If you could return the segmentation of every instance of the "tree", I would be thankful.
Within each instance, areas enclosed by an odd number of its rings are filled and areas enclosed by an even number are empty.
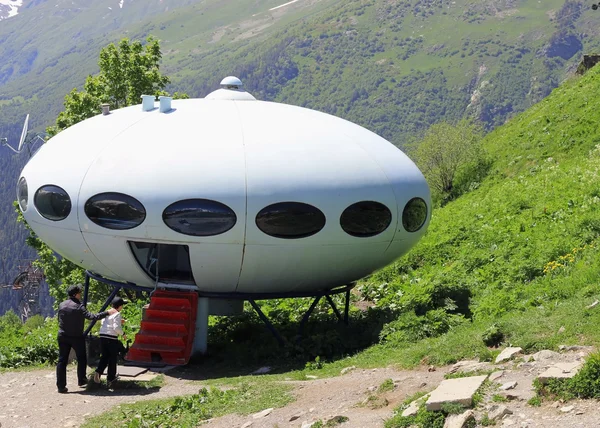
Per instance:
[[[168,77],[161,74],[159,68],[161,57],[159,42],[150,35],[144,47],[141,42],[124,39],[119,42],[118,47],[112,43],[101,50],[99,62],[100,71],[98,75],[87,77],[82,91],[75,89],[65,96],[64,109],[58,116],[55,126],[49,127],[46,131],[50,137],[67,128],[83,120],[99,114],[100,103],[109,103],[114,109],[140,103],[141,94],[168,95],[163,89],[170,81]],[[85,275],[84,270],[66,259],[60,257],[36,236],[28,226],[30,233],[27,244],[34,248],[38,255],[36,264],[44,270],[46,280],[56,305],[67,296],[63,283],[71,284],[83,282]],[[108,296],[108,287],[94,282],[94,286],[90,288],[90,302]],[[18,216],[18,221],[26,222],[15,201],[15,206]],[[187,94],[175,92],[174,98],[188,98]]]
[[[139,41],[130,42],[126,37],[120,41],[117,47],[112,43],[102,49],[99,56],[99,65],[100,71],[98,75],[87,77],[82,92],[75,89],[65,96],[64,109],[59,115],[54,126],[48,128],[47,132],[50,137],[67,128],[83,120],[98,115],[100,104],[107,103],[114,109],[140,103],[141,95],[168,95],[164,90],[170,79],[160,73],[159,66],[162,56],[158,40],[149,35],[145,46]],[[186,94],[175,93],[176,97],[187,98]]]
[[[456,195],[454,193],[457,175],[472,166],[477,166],[483,157],[483,153],[481,145],[482,133],[480,127],[468,120],[464,119],[455,125],[446,122],[442,122],[431,126],[421,141],[409,146],[409,153],[424,174],[430,186],[446,201]]]

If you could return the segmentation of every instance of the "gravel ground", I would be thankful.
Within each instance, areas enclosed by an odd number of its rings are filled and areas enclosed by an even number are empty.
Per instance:
[[[341,376],[303,381],[290,381],[296,400],[285,407],[272,410],[268,415],[256,418],[251,415],[228,415],[205,422],[202,426],[218,428],[299,427],[320,420],[326,421],[336,416],[344,416],[349,419],[340,426],[344,428],[382,427],[384,420],[392,416],[394,409],[407,397],[419,391],[432,391],[452,368],[444,367],[435,369],[423,367],[415,370],[401,371],[388,368],[363,370],[355,369]],[[69,394],[57,394],[54,371],[50,369],[1,373],[0,378],[0,428],[77,427],[89,416],[100,414],[120,404],[196,393],[202,384],[202,380],[194,381],[175,370],[165,373],[165,382],[161,388],[149,391],[134,389],[117,389],[113,393],[103,389],[88,391],[74,385],[76,377],[74,367],[70,365],[68,375]],[[533,407],[527,404],[527,397],[531,395],[531,383],[543,365],[507,363],[496,367],[505,370],[503,374],[487,392],[484,401],[475,412],[479,418],[494,404],[505,405],[512,413],[497,422],[496,426],[529,428],[540,427],[557,428],[600,427],[600,406],[597,400],[577,400],[566,403],[554,402],[545,402],[539,407]],[[523,396],[501,403],[493,402],[492,397],[500,392],[497,388],[502,384],[514,381],[518,383],[515,394]],[[387,379],[393,379],[394,390],[379,394],[375,390]],[[377,399],[368,400],[370,396]]]

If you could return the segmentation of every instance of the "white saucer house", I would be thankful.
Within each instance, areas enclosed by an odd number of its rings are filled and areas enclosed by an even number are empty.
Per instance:
[[[425,232],[430,218],[430,190],[421,172],[403,152],[384,139],[352,122],[312,110],[278,103],[259,101],[242,89],[240,80],[230,77],[221,82],[223,87],[202,99],[173,100],[164,96],[156,103],[153,96],[144,96],[142,104],[104,113],[68,128],[43,145],[22,171],[17,188],[19,206],[33,231],[56,252],[98,276],[120,283],[149,288],[183,289],[214,298],[228,299],[240,295],[303,295],[318,293],[348,284],[386,265],[407,252]]]

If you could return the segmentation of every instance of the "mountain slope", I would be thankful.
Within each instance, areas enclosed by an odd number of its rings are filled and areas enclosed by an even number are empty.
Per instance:
[[[580,53],[598,47],[599,16],[577,1],[552,0],[542,3],[532,0],[507,0],[502,2],[461,0],[448,4],[417,0],[404,1],[374,0],[302,0],[279,9],[280,1],[241,1],[237,2],[180,0],[169,2],[168,10],[161,2],[127,2],[117,11],[113,1],[85,2],[42,2],[0,25],[0,57],[9,59],[0,65],[0,103],[23,97],[37,127],[46,124],[56,116],[65,93],[82,84],[85,76],[95,70],[99,48],[122,37],[144,38],[150,33],[162,39],[165,72],[173,77],[173,88],[201,97],[214,88],[225,74],[242,74],[245,82],[260,98],[305,105],[355,120],[399,144],[443,118],[454,119],[466,113],[480,117],[489,128],[502,123],[515,111],[521,111],[546,96],[580,60]]]
[[[600,293],[597,282],[600,271],[600,140],[598,98],[600,94],[600,67],[595,67],[584,78],[574,78],[557,89],[547,98],[487,136],[485,145],[493,161],[489,176],[480,183],[472,183],[472,191],[434,213],[427,235],[408,256],[373,276],[365,286],[366,290],[377,290],[382,282],[388,284],[378,303],[382,306],[414,310],[417,315],[436,313],[441,309],[450,314],[464,314],[473,318],[479,335],[485,326],[504,331],[504,340],[534,349],[556,345],[556,340],[578,337],[581,342],[599,342],[600,336],[588,330],[597,317],[592,314],[566,315],[577,305],[582,307]],[[457,351],[473,356],[473,349],[486,350],[478,336],[468,339]],[[401,337],[402,326],[391,323],[383,340],[397,344]],[[568,337],[555,336],[558,323],[568,323]],[[549,328],[543,318],[553,325]],[[535,341],[521,343],[517,340]]]
[[[0,21],[0,131],[16,140],[26,113],[32,113],[31,128],[39,131],[55,119],[65,94],[97,69],[97,57],[101,47],[124,36],[140,39],[151,33],[161,38],[164,55],[164,71],[174,79],[170,90],[184,90],[192,96],[202,96],[214,89],[225,75],[238,74],[249,91],[259,98],[309,107],[349,119],[374,131],[400,146],[440,120],[455,120],[466,114],[481,118],[490,130],[544,97],[576,67],[582,52],[597,48],[600,16],[585,8],[584,3],[570,0],[521,0],[487,1],[459,0],[447,4],[425,0],[302,0],[281,8],[282,1],[263,0],[217,1],[172,0],[167,5],[159,0],[144,2],[125,0],[121,9],[117,0],[33,1],[26,1],[16,17]],[[13,227],[12,202],[19,167],[2,170],[3,188],[7,189],[0,218],[3,229]],[[9,248],[19,237],[0,239],[0,248]],[[0,156],[6,163],[9,152],[2,149]]]

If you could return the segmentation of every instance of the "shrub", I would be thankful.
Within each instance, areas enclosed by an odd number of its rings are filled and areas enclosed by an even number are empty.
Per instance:
[[[26,320],[25,324],[23,326],[23,330],[27,333],[37,329],[38,328],[42,327],[44,324],[44,319],[45,318],[40,315],[34,315]]]
[[[575,398],[590,399],[596,399],[600,398],[600,353],[597,353],[589,355],[585,364],[573,378],[569,379],[551,379],[547,384],[543,385],[539,382],[533,383],[539,395],[553,395],[566,400]]]
[[[493,324],[487,328],[485,332],[482,335],[482,339],[485,345],[489,347],[497,347],[504,339],[504,334],[501,329],[497,324]]]
[[[421,428],[443,428],[444,426],[446,415],[444,412],[431,412],[426,410],[425,407],[421,407],[415,416],[404,417],[399,414],[385,421],[384,428],[406,428],[415,426]]]
[[[57,323],[56,319],[49,319],[45,320],[41,317],[32,317],[29,323],[23,324],[14,313],[9,312],[0,318],[0,329],[2,333],[0,336],[0,367],[7,368],[13,368],[26,366],[34,364],[52,364],[56,362],[58,357],[58,349],[56,341],[57,329]]]

